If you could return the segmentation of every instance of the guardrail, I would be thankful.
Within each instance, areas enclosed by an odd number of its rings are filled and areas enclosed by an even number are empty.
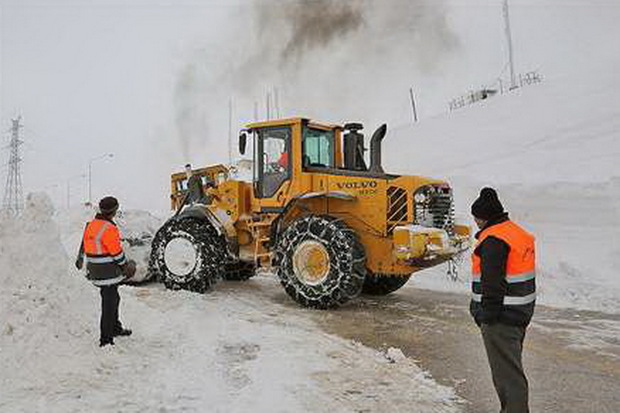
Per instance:
[[[489,86],[484,86],[477,90],[470,91],[454,99],[449,102],[449,110],[452,111],[475,103],[488,98],[497,94],[505,94],[515,89],[537,84],[542,82],[543,78],[538,71],[532,71],[521,74],[519,73],[516,85],[512,87],[502,79],[498,78],[494,83]]]

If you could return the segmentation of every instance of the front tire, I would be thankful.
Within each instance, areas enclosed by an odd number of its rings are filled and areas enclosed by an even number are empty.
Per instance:
[[[303,306],[322,309],[339,307],[360,294],[364,282],[365,270],[365,255],[355,233],[343,221],[327,216],[309,215],[295,219],[278,239],[276,251],[277,274],[284,289],[292,298]]]
[[[153,241],[150,262],[151,271],[155,273],[167,288],[176,290],[182,289],[200,293],[206,292],[222,277],[225,257],[225,250],[218,233],[209,222],[197,218],[189,217],[167,222],[158,232]]]
[[[411,275],[376,274],[369,271],[367,271],[366,277],[364,283],[362,293],[370,295],[386,295],[399,289],[407,283],[411,276]]]

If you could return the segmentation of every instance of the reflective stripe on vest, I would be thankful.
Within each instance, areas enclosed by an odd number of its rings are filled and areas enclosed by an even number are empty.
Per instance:
[[[533,279],[535,279],[535,271],[531,271],[526,273],[507,276],[506,279],[507,283],[511,284],[512,283],[517,283],[527,281]],[[481,280],[481,274],[472,274],[472,281],[475,282],[480,282]]]
[[[110,256],[104,256],[100,257],[92,256],[87,256],[86,258],[89,263],[101,264],[106,263],[114,263],[114,259]]]
[[[109,263],[116,263],[120,265],[126,262],[126,258],[123,252],[115,256],[110,256],[106,255],[102,256],[86,256],[87,262],[98,264]]]
[[[486,228],[479,236],[478,246],[489,236],[495,237],[505,242],[510,246],[506,264],[506,273],[507,293],[504,299],[504,305],[524,305],[535,301],[535,284],[536,270],[535,237],[510,220]],[[481,257],[474,251],[472,258],[472,299],[481,303]]]
[[[110,225],[109,223],[105,222],[101,227],[97,233],[94,240],[96,249],[96,254],[100,255],[104,253],[104,247],[103,249],[102,239],[105,232]]]
[[[525,305],[535,301],[536,297],[536,293],[535,292],[525,296],[505,296],[503,300],[503,305]],[[482,302],[482,294],[472,294],[472,300],[478,302]]]

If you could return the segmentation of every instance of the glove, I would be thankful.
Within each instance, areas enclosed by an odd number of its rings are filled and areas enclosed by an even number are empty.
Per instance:
[[[135,275],[136,271],[136,262],[133,260],[129,259],[126,264],[124,264],[121,268],[122,272],[126,279],[127,278],[131,278]]]
[[[83,258],[84,257],[80,256],[76,259],[75,264],[75,265],[78,270],[82,269],[83,265]]]

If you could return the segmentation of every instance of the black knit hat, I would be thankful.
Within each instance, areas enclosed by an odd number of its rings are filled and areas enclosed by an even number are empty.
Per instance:
[[[118,201],[115,197],[109,196],[100,200],[99,205],[100,212],[105,215],[107,215],[111,214],[117,210],[119,206],[119,202]]]
[[[485,187],[480,191],[480,195],[474,202],[471,207],[471,212],[474,217],[485,220],[490,220],[498,217],[504,213],[504,209],[498,197],[497,193],[493,188]]]

